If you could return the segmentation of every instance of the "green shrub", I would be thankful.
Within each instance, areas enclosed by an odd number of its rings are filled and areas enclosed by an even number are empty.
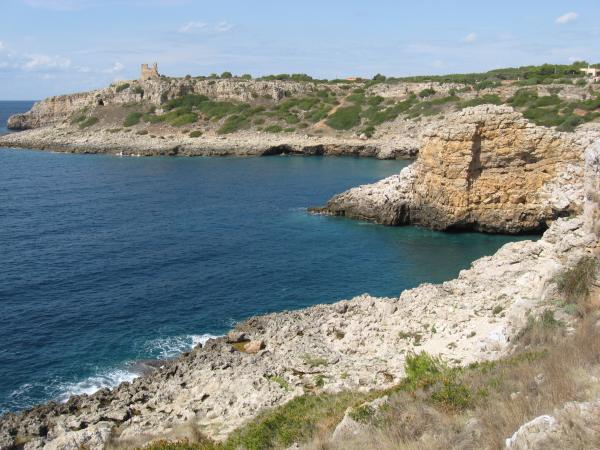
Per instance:
[[[194,130],[189,133],[189,137],[194,138],[196,138],[201,137],[203,133],[202,132],[198,130]]]
[[[164,116],[158,116],[154,114],[148,113],[147,113],[143,115],[143,118],[144,122],[151,123],[158,123],[166,121]]]
[[[169,124],[173,126],[177,127],[189,124],[192,124],[196,122],[198,118],[197,114],[192,112],[193,113],[187,113],[180,115],[169,121]]]
[[[408,354],[405,361],[405,366],[406,382],[414,388],[427,386],[432,383],[434,378],[442,373],[442,371],[446,369],[446,365],[439,359],[430,355],[425,352],[421,352],[420,354]]]
[[[117,93],[119,93],[130,87],[130,84],[128,83],[123,83],[118,85],[117,85],[116,89],[115,89]]]
[[[133,89],[133,93],[140,95],[143,95],[144,93],[144,91],[142,87],[141,86],[137,86]]]
[[[585,256],[579,260],[573,268],[562,271],[555,279],[559,293],[564,296],[564,300],[568,303],[576,303],[587,300],[590,294],[590,289],[595,279],[598,272],[598,260],[592,256]]]
[[[218,134],[224,134],[231,133],[244,128],[247,128],[251,125],[246,116],[240,115],[232,115],[227,118],[225,122],[218,130]]]
[[[536,99],[537,101],[538,96],[537,92],[526,89],[521,89],[516,92],[514,96],[508,99],[506,102],[516,107],[520,107],[532,104]]]
[[[79,127],[80,129],[84,129],[92,126],[98,123],[99,119],[95,117],[90,117],[84,120],[79,123]]]
[[[563,121],[557,128],[558,131],[569,132],[573,132],[577,126],[585,122],[585,118],[575,115],[569,115],[565,116]]]
[[[229,79],[233,77],[232,73],[228,71],[226,71],[222,73],[220,77],[223,79]]]
[[[372,419],[376,412],[374,408],[368,405],[361,405],[351,410],[348,415],[354,420],[360,423],[368,423]]]
[[[348,130],[356,126],[360,123],[360,119],[361,107],[356,105],[355,106],[343,107],[337,109],[334,113],[329,116],[327,120],[327,124],[332,128],[339,130]]]
[[[466,108],[486,104],[490,104],[499,105],[503,102],[498,95],[494,94],[488,94],[466,101],[459,103],[458,109],[462,109]]]
[[[270,381],[277,383],[280,387],[286,391],[289,391],[290,389],[289,383],[283,378],[281,376],[273,375],[266,375],[266,378]]]
[[[168,111],[176,108],[183,107],[193,108],[199,106],[203,103],[209,100],[207,96],[201,95],[190,94],[169,101],[164,105],[164,109]]]
[[[133,112],[129,114],[128,115],[125,120],[123,126],[126,127],[130,127],[138,124],[143,116],[143,113],[139,112]]]
[[[86,120],[86,116],[82,114],[83,115],[78,115],[74,116],[71,120],[71,124],[76,124],[82,122]]]
[[[148,133],[148,131],[146,130],[141,130],[135,133],[138,135],[147,135]]]
[[[419,92],[419,97],[424,98],[434,95],[436,93],[435,89],[431,88],[426,88]]]
[[[264,128],[263,131],[271,133],[279,133],[283,131],[283,129],[281,126],[277,125],[271,125]]]
[[[304,355],[303,358],[304,362],[311,367],[327,366],[328,362],[326,358],[321,357],[317,357],[309,355]]]
[[[470,406],[472,401],[472,394],[469,388],[465,384],[449,379],[441,381],[440,385],[436,386],[431,394],[431,399],[436,403],[448,409],[455,410],[463,410]]]

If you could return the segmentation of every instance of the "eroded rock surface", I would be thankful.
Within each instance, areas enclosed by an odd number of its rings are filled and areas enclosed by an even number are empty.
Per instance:
[[[442,125],[429,128],[424,134],[424,140],[415,163],[398,176],[393,176],[374,184],[355,188],[334,197],[322,208],[314,208],[315,212],[369,220],[388,225],[417,224],[440,230],[469,229],[492,232],[518,233],[543,230],[551,220],[581,211],[583,203],[583,152],[597,136],[593,133],[567,134],[531,124],[510,107],[483,105],[452,114]]]
[[[600,401],[593,402],[568,402],[563,407],[558,409],[551,415],[542,415],[522,425],[511,437],[506,440],[506,449],[515,450],[577,449],[590,448],[596,448],[600,440]]]

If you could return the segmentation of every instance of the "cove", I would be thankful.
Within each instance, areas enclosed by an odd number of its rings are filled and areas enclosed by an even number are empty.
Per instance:
[[[89,392],[132,378],[137,372],[136,360],[171,357],[210,336],[224,333],[237,321],[254,315],[336,301],[366,292],[379,296],[397,296],[403,290],[425,282],[437,283],[454,277],[475,259],[495,252],[503,243],[528,238],[470,233],[452,234],[411,227],[390,228],[339,218],[307,215],[306,207],[322,204],[334,194],[356,185],[372,182],[398,172],[409,162],[346,158],[298,157],[230,158],[133,158],[61,154],[24,150],[0,149],[0,303],[3,319],[0,324],[0,411],[18,410],[46,400],[66,398],[71,393]]]

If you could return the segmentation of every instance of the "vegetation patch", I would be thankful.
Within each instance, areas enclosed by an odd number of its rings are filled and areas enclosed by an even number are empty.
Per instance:
[[[143,116],[143,113],[139,112],[133,112],[129,114],[128,115],[123,124],[124,127],[129,127],[137,125],[140,121],[140,120]]]
[[[327,121],[327,125],[337,130],[348,130],[358,125],[361,120],[360,115],[361,111],[361,107],[357,105],[352,106],[338,108],[335,112],[328,117]]]
[[[117,93],[119,93],[129,88],[130,86],[130,84],[128,83],[123,83],[118,85],[117,85],[115,89]]]
[[[92,126],[99,122],[99,119],[95,117],[90,117],[80,122],[79,123],[79,127],[80,129],[84,129]]]
[[[599,264],[597,259],[592,256],[585,256],[579,260],[573,268],[562,271],[555,279],[559,293],[563,296],[566,303],[582,306],[581,311],[583,313],[590,296],[590,287],[597,277]]]

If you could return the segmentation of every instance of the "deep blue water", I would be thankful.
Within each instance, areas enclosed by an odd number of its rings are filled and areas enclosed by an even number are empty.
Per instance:
[[[0,101],[0,135],[9,131],[6,127],[9,116],[14,114],[23,113],[30,109],[34,102],[32,101]]]
[[[207,336],[224,333],[234,322],[256,314],[336,301],[366,292],[376,295],[397,295],[404,289],[426,281],[438,282],[452,278],[475,259],[491,253],[514,237],[475,234],[446,234],[412,227],[390,228],[342,219],[307,215],[305,207],[324,203],[331,195],[358,184],[371,182],[399,171],[405,162],[345,158],[295,157],[241,158],[125,158],[0,149],[0,376],[0,411],[13,410],[76,392],[88,392],[135,376],[130,361],[173,356]]]

